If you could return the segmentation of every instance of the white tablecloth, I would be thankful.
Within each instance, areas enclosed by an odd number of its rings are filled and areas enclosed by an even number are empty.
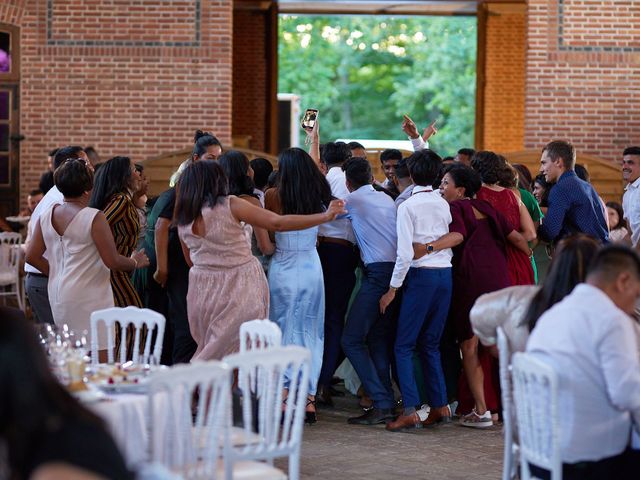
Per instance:
[[[104,419],[109,430],[129,466],[134,466],[148,461],[149,455],[148,424],[149,420],[148,409],[148,396],[143,394],[114,394],[108,396],[108,400],[88,405],[91,410]]]

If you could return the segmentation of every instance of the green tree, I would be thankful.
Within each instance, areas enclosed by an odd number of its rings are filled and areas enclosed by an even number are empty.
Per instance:
[[[439,132],[431,141],[432,147],[445,155],[473,143],[475,108],[476,20],[472,17],[297,16],[283,15],[279,20],[279,92],[301,95],[301,108],[319,108],[323,139],[348,138],[405,139],[400,127],[403,113],[408,113],[422,128],[432,119],[438,119]]]

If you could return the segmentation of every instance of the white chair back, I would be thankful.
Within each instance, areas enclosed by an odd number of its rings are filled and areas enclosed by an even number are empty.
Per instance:
[[[0,289],[0,296],[15,296],[17,300],[18,305],[21,310],[25,310],[24,288],[21,288],[20,273],[20,262],[22,254],[21,244],[22,238],[19,233],[9,232],[0,232],[0,287],[12,286],[13,288],[9,291],[4,291],[4,287]]]
[[[135,336],[132,357],[133,363],[150,363],[152,358],[159,363],[162,351],[162,346],[166,321],[163,315],[152,310],[130,306],[124,308],[114,307],[96,311],[91,314],[90,322],[91,334],[91,352],[93,365],[98,363],[98,323],[104,323],[106,329],[107,339],[108,363],[114,363],[114,352],[115,344],[114,340],[116,325],[118,321],[121,341],[120,355],[119,362],[124,363],[127,357],[126,340],[126,332],[128,325],[133,324],[135,332]],[[147,326],[147,334],[142,357],[140,353],[141,334],[143,326]],[[157,326],[157,332],[153,352],[150,356],[153,331]]]
[[[559,450],[558,405],[558,383],[557,374],[550,366],[526,353],[514,353],[512,365],[512,371],[517,422],[518,426],[521,471],[522,480],[528,480],[532,477],[529,468],[530,464],[550,471],[550,480],[560,480],[562,476],[562,463]]]
[[[504,438],[504,455],[502,480],[511,480],[515,478],[517,472],[518,458],[518,445],[514,440],[514,430],[513,425],[514,411],[511,376],[511,354],[507,339],[502,328],[498,326],[497,331],[497,344],[499,352],[499,371],[503,412]]]
[[[156,373],[150,381],[149,402],[150,428],[149,437],[151,462],[160,463],[187,479],[215,479],[224,433],[228,425],[227,415],[231,381],[231,371],[224,363],[216,361],[177,366],[167,370]]]
[[[225,440],[225,479],[230,480],[233,476],[234,463],[243,460],[265,460],[270,463],[277,457],[289,456],[289,478],[295,480],[299,478],[301,438],[307,398],[311,355],[308,349],[296,346],[287,346],[262,351],[234,354],[223,359],[231,369],[238,369],[238,386],[242,393],[243,428],[246,439],[254,435],[253,428],[257,424],[257,439],[242,445],[234,445],[228,434]],[[283,395],[285,384],[285,376],[292,379],[289,387],[286,401],[283,405]],[[257,409],[252,409],[253,399],[257,399]]]
[[[269,348],[281,346],[282,333],[278,325],[274,322],[267,319],[261,320],[258,319],[245,322],[240,326],[240,352],[243,353],[247,351],[258,350],[264,350]]]

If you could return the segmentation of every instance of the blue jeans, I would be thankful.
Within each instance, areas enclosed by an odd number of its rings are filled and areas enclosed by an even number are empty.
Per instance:
[[[381,297],[388,289],[394,266],[394,262],[380,262],[367,265],[364,270],[361,286],[352,304],[343,333],[342,342],[342,347],[357,373],[367,394],[371,396],[376,408],[392,408],[395,403],[390,377],[390,369],[389,346],[392,330],[392,320],[391,316],[394,309],[390,306],[384,316],[380,314],[379,303]]]
[[[406,278],[406,286],[402,301],[394,350],[403,401],[405,408],[418,406],[420,402],[419,394],[417,390],[412,359],[415,351],[417,351],[422,364],[428,403],[433,408],[441,407],[447,404],[446,388],[439,350],[441,337],[446,321],[450,304],[452,288],[451,268],[410,268]]]

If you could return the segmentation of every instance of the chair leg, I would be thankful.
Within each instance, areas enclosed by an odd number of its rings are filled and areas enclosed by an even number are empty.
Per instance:
[[[289,456],[289,467],[288,476],[289,480],[299,480],[300,460],[300,451],[294,453]]]

